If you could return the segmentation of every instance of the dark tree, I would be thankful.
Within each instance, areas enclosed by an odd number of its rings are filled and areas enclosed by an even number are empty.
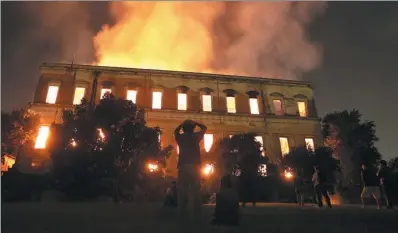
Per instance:
[[[335,179],[334,174],[338,169],[338,161],[334,158],[333,158],[331,149],[327,147],[317,147],[314,151],[308,150],[306,146],[302,146],[294,149],[282,159],[282,164],[287,167],[291,168],[295,170],[306,180],[311,180],[312,175],[314,171],[313,167],[318,165],[328,178],[329,182],[334,183]]]
[[[50,143],[54,169],[54,174],[64,192],[75,192],[81,190],[78,195],[88,196],[97,194],[96,190],[100,190],[106,180],[118,193],[122,184],[129,184],[131,190],[143,180],[149,172],[147,165],[150,162],[158,167],[155,172],[161,172],[170,153],[173,148],[170,146],[162,149],[158,139],[161,132],[158,128],[147,127],[144,117],[144,112],[140,110],[130,101],[115,98],[112,94],[106,94],[97,106],[91,108],[85,100],[72,111],[64,111],[62,125],[54,125],[51,129],[51,139]]]
[[[325,139],[325,144],[333,149],[333,155],[340,161],[340,165],[342,169],[342,185],[347,186],[360,183],[359,171],[362,163],[369,165],[375,164],[377,160],[381,157],[374,145],[378,139],[375,134],[375,125],[373,121],[362,121],[361,119],[362,115],[357,110],[337,112],[327,114],[323,119],[322,123],[322,128]]]
[[[31,144],[33,145],[34,139],[37,134],[41,119],[40,115],[37,114],[29,110],[23,109],[15,110],[9,113],[1,112],[1,148],[2,156],[5,154],[11,154],[17,156],[19,151],[24,145]]]

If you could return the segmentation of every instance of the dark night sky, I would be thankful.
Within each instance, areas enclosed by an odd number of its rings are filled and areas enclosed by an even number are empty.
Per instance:
[[[398,132],[398,109],[396,103],[398,99],[398,3],[392,2],[330,2],[324,15],[315,20],[311,29],[311,37],[324,47],[323,66],[305,75],[304,79],[313,81],[319,115],[323,117],[326,112],[357,108],[363,115],[364,119],[376,121],[376,132],[380,140],[377,145],[384,158],[390,158],[398,156],[398,145],[394,133]],[[2,79],[1,96],[2,111],[8,111],[14,108],[25,107],[28,101],[32,100],[33,94],[38,78],[38,67],[43,61],[58,62],[62,58],[59,50],[60,36],[47,32],[46,37],[41,36],[38,41],[37,33],[43,31],[41,22],[35,19],[32,13],[23,2],[1,2],[1,9],[1,57],[1,75]],[[98,30],[103,23],[110,23],[106,2],[96,3],[86,3],[92,16],[89,25],[94,30]],[[36,11],[40,11],[39,3],[29,3],[36,4]]]

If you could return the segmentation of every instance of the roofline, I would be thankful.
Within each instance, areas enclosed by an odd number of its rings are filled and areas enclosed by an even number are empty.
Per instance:
[[[114,67],[106,66],[88,65],[65,63],[56,63],[44,62],[39,68],[60,68],[67,69],[72,67],[72,65],[74,69],[84,70],[88,70],[92,71],[95,70],[99,71],[135,73],[142,72],[150,74],[160,74],[180,76],[193,76],[203,78],[224,79],[232,79],[249,80],[260,84],[263,83],[289,84],[298,85],[302,85],[309,86],[311,89],[313,86],[312,82],[308,81],[289,80],[283,79],[279,79],[259,77],[247,76],[232,75],[216,74],[197,72],[178,71],[164,70],[152,69],[132,68]]]

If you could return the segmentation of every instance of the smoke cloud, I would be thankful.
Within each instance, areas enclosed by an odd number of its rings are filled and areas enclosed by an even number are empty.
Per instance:
[[[116,23],[112,26],[106,25],[94,38],[94,45],[96,50],[97,64],[102,65],[161,69],[224,73],[286,79],[298,78],[302,73],[319,67],[322,61],[322,47],[308,38],[308,25],[317,16],[323,13],[327,5],[323,2],[149,2],[116,2],[111,5],[110,12]]]

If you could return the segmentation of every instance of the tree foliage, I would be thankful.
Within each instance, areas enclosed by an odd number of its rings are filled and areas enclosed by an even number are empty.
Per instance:
[[[1,147],[2,155],[6,153],[15,155],[20,147],[28,143],[33,142],[36,134],[40,125],[41,117],[37,114],[29,110],[25,109],[21,109],[15,110],[9,113],[1,112]]]
[[[212,150],[213,152],[212,157],[216,159],[218,164],[218,170],[221,170],[223,174],[238,171],[244,174],[252,175],[253,174],[258,174],[258,167],[260,164],[264,164],[268,163],[268,159],[266,156],[262,156],[261,143],[255,139],[256,135],[252,133],[247,133],[243,134],[239,134],[235,135],[230,138],[224,138],[219,141]]]
[[[334,175],[333,175],[336,170],[338,170],[338,161],[334,158],[333,158],[331,149],[328,147],[319,147],[314,150],[310,150],[305,146],[302,147],[294,148],[291,152],[284,156],[282,160],[282,164],[287,167],[291,168],[299,173],[299,175],[305,179],[311,179],[312,175],[314,171],[313,167],[318,166],[327,176],[330,180],[330,182],[333,182]]]
[[[136,105],[130,101],[116,98],[111,94],[106,94],[97,106],[92,109],[85,100],[72,111],[68,110],[64,111],[62,125],[52,125],[51,130],[50,151],[51,151],[54,169],[54,174],[64,190],[76,189],[76,185],[81,188],[100,183],[106,180],[118,184],[127,179],[127,183],[135,185],[147,175],[147,166],[148,161],[158,164],[159,168],[163,168],[167,158],[173,148],[170,146],[162,149],[159,140],[160,128],[151,128],[146,126],[143,110],[137,109]]]
[[[322,129],[325,139],[326,145],[333,149],[334,155],[338,160],[342,156],[346,156],[342,149],[349,151],[354,156],[359,158],[361,163],[370,164],[374,164],[381,157],[374,144],[378,139],[375,134],[375,123],[372,121],[361,121],[362,115],[355,109],[351,111],[334,112],[326,115],[323,119],[322,124]]]

